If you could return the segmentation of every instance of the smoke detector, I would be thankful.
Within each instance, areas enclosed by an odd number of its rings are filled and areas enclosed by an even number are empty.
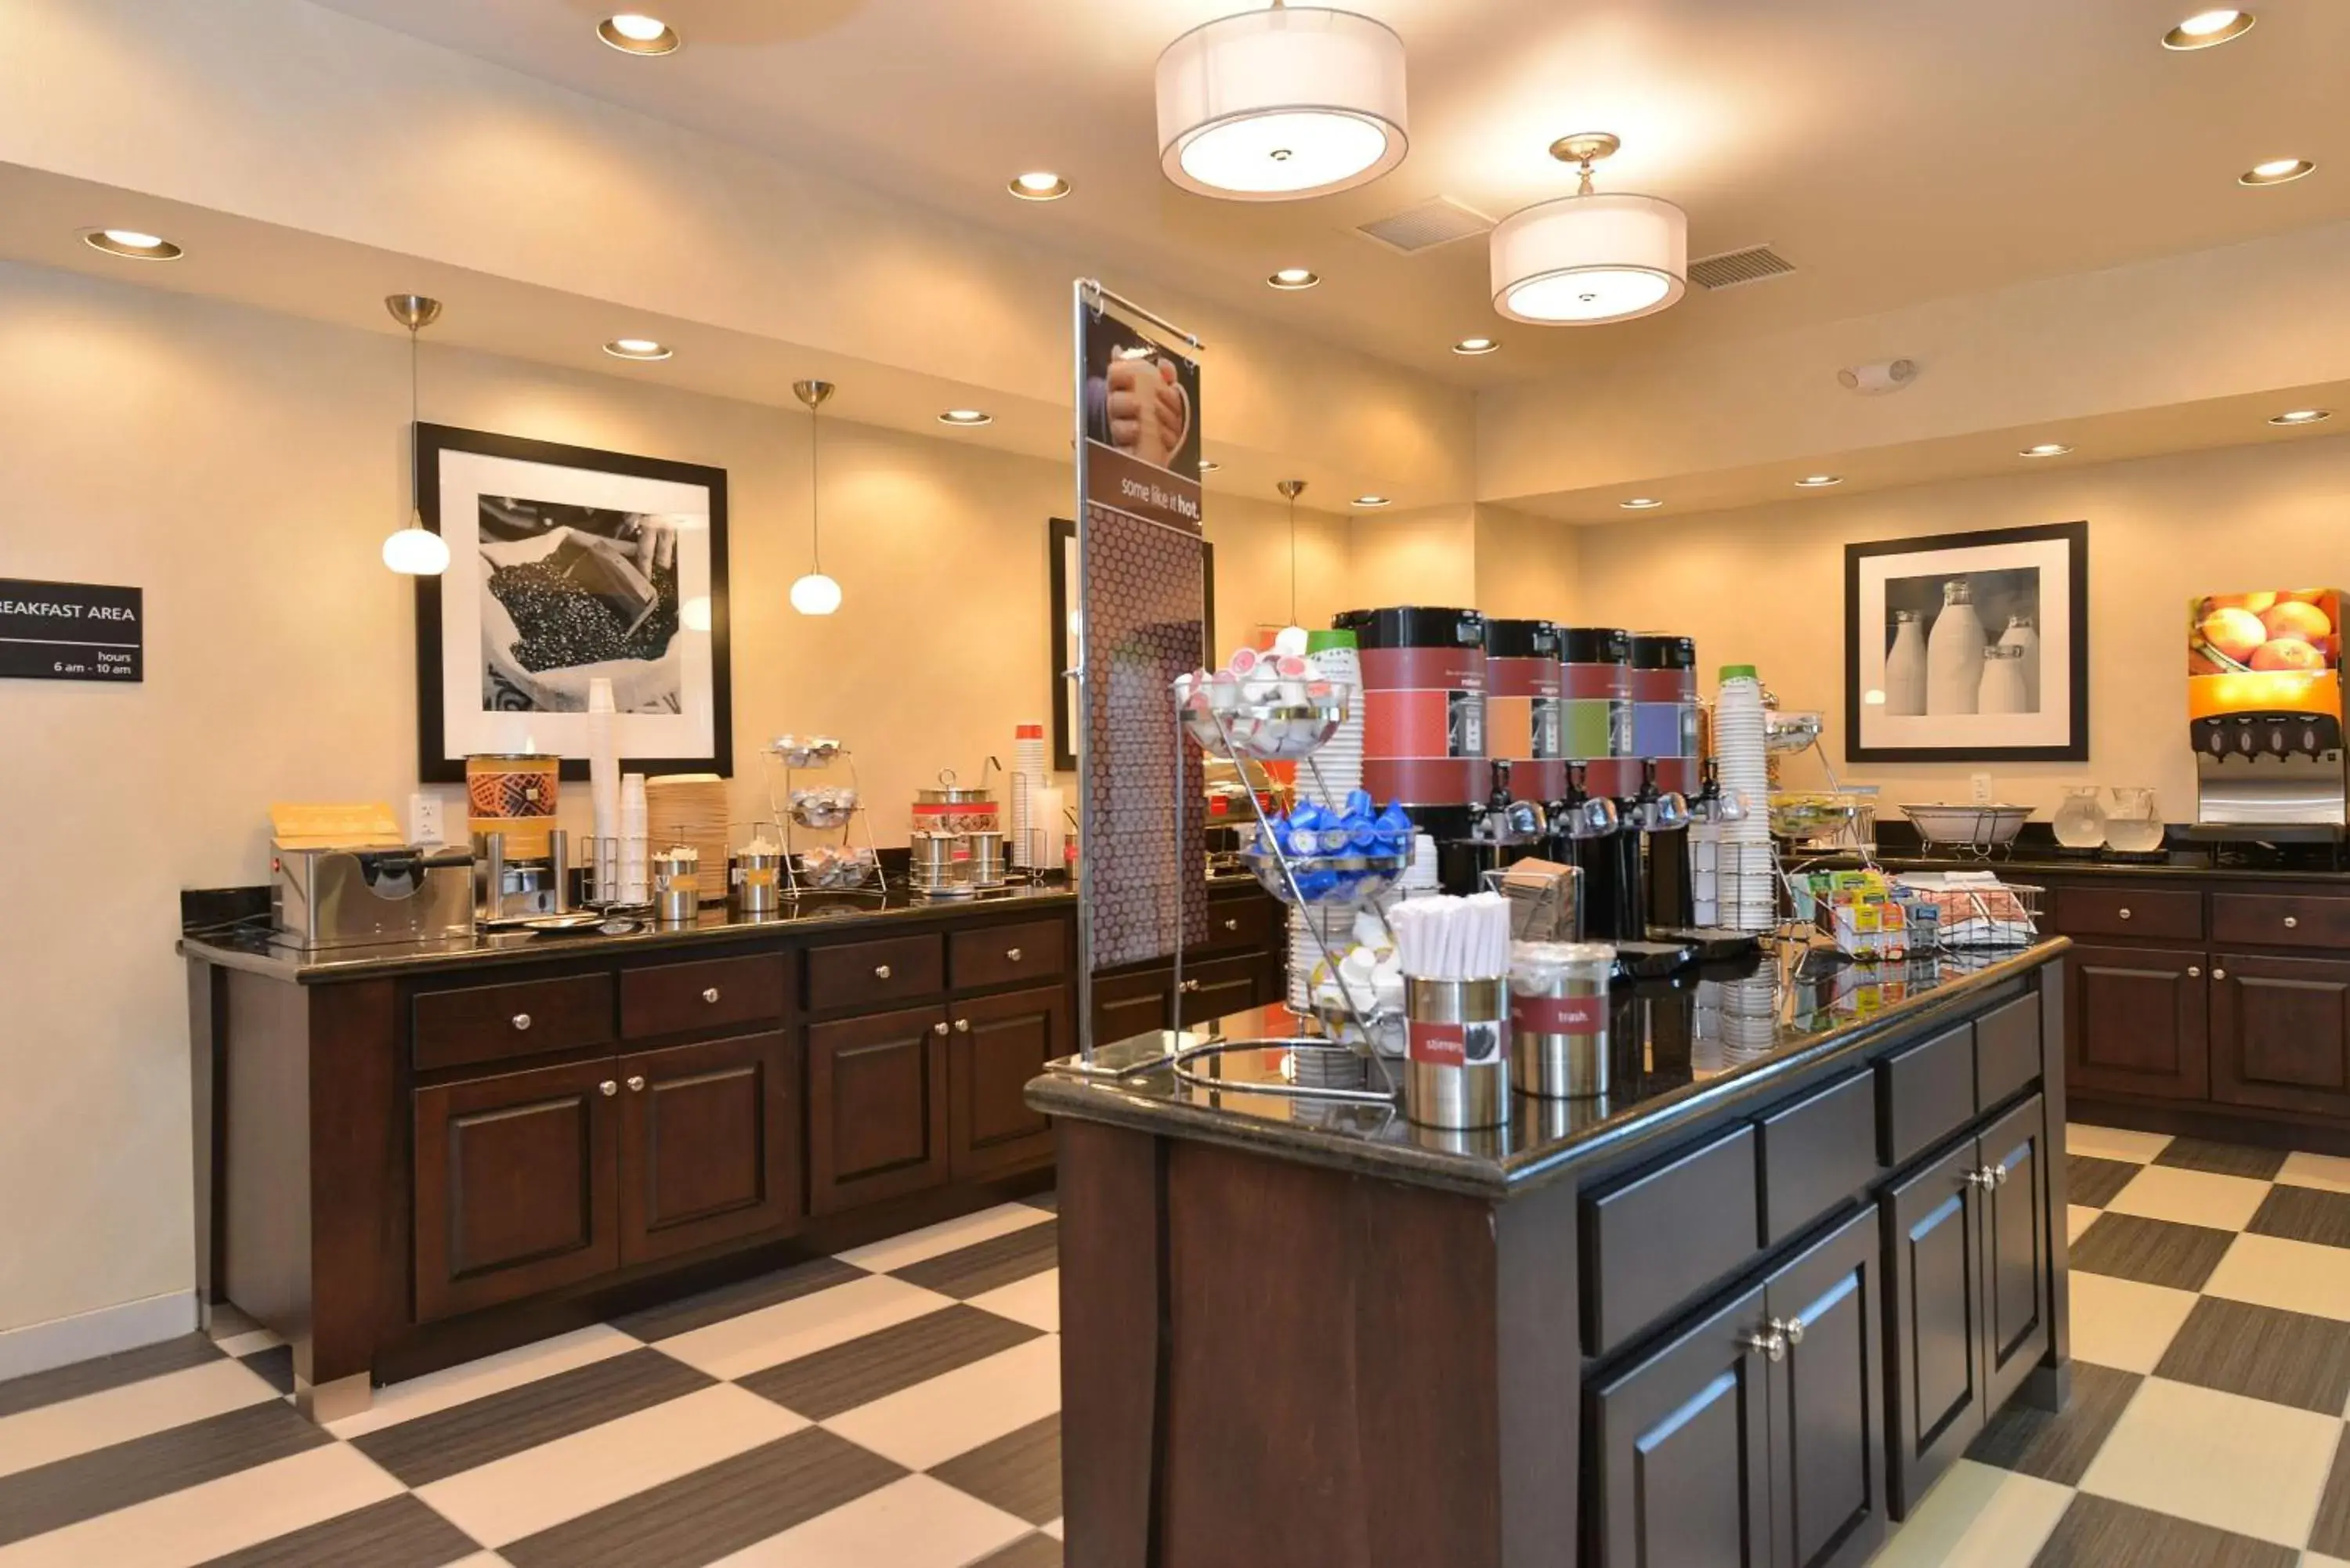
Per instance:
[[[1865,395],[1883,395],[1902,389],[1917,377],[1918,367],[1913,359],[1898,358],[1838,369],[1837,381],[1846,389]]]

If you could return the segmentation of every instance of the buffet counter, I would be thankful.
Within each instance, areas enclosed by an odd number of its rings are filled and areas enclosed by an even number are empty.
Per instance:
[[[1420,1129],[1387,1109],[1288,1099],[1261,1092],[1283,1073],[1280,1052],[1237,1049],[1217,1058],[1228,1082],[1199,1087],[1149,1064],[1168,1044],[1163,1033],[1114,1046],[1095,1067],[1137,1066],[1130,1077],[1042,1075],[1027,1086],[1029,1106],[1054,1117],[1061,1169],[1065,1505],[1072,1549],[1103,1565],[1315,1561],[1469,1567],[1565,1563],[1561,1542],[1582,1542],[1584,1563],[1754,1562],[1773,1528],[1792,1529],[1791,1562],[1856,1566],[2010,1398],[2061,1407],[2067,1376],[2062,940],[1987,961],[1906,963],[1842,990],[1782,976],[1775,1016],[1731,1052],[1691,1049],[1704,981],[1639,984],[1616,1004],[1614,1095],[1593,1102],[1517,1102],[1510,1127],[1471,1134]],[[1234,1041],[1285,1033],[1278,1015],[1243,1014],[1208,1027]]]

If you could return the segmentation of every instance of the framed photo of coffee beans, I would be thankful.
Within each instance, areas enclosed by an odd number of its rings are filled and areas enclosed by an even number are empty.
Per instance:
[[[590,688],[608,680],[613,693],[619,755],[629,772],[731,774],[732,750],[726,554],[727,473],[718,468],[421,423],[415,428],[416,493],[423,525],[449,541],[452,562],[443,576],[417,579],[420,777],[430,782],[461,781],[469,754],[538,753],[561,756],[564,777],[586,777]]]

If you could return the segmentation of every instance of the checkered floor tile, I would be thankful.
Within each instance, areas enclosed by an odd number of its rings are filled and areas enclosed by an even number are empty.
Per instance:
[[[382,1389],[370,1411],[322,1431],[292,1412],[287,1347],[229,1313],[201,1335],[0,1385],[0,1568],[1055,1568],[1061,1563],[1055,1222],[1049,1198],[1013,1204]],[[1877,1561],[1880,1568],[2350,1568],[2350,1162],[2076,1126],[2069,1130],[2075,1399],[2062,1417],[2018,1407],[1997,1417]]]

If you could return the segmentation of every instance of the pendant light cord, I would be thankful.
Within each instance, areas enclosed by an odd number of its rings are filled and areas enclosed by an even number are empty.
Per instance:
[[[415,472],[417,452],[421,446],[419,381],[419,324],[411,321],[409,327],[411,340],[411,527],[421,529],[420,483]]]
[[[821,576],[820,539],[819,478],[818,464],[820,445],[818,412],[811,406],[811,447],[810,461],[811,481],[811,542],[812,575]]]
[[[1299,624],[1296,610],[1297,563],[1295,521],[1295,494],[1288,497],[1288,520],[1290,566],[1290,625]]]

